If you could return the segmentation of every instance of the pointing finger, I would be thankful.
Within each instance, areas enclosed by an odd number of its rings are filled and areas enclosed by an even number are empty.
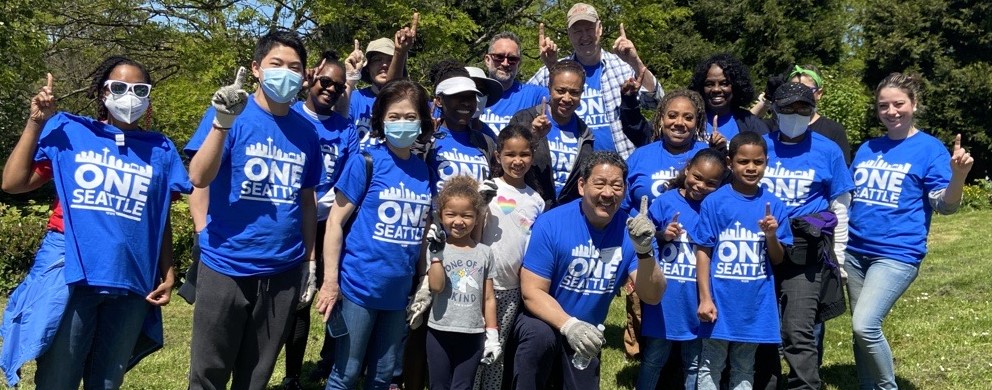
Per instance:
[[[416,36],[416,33],[417,27],[419,23],[420,15],[418,11],[413,14],[413,18],[410,29],[412,34]]]
[[[672,218],[671,221],[671,223],[678,223],[678,219],[680,214],[679,212],[676,212]]]
[[[713,130],[713,133],[717,133],[718,129],[718,115],[714,115],[713,120],[712,126]]]
[[[235,81],[233,85],[239,88],[243,85],[245,77],[246,72],[247,72],[246,68],[242,66],[241,68],[240,66],[237,72]]]
[[[954,151],[960,150],[961,148],[961,138],[962,138],[960,133],[958,133],[955,138],[954,145]]]
[[[648,198],[645,194],[641,197],[640,210],[640,214],[646,216],[647,216],[648,210]]]
[[[772,214],[770,203],[771,202],[766,202],[765,209],[765,216],[771,216]]]
[[[542,100],[540,106],[540,115],[546,115],[547,107],[547,97],[542,97]]]
[[[539,43],[543,45],[545,38],[544,27],[544,23],[540,23],[539,25],[539,29],[538,33],[539,37]]]
[[[625,24],[621,23],[619,29],[620,38],[626,39],[626,37],[624,25]]]
[[[361,51],[360,48],[360,43],[358,39],[354,39],[354,51]]]
[[[50,94],[53,90],[53,76],[51,73],[47,73],[47,85],[48,91]]]

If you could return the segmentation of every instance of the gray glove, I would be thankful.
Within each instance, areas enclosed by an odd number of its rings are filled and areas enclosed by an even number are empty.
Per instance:
[[[602,346],[605,342],[605,338],[602,332],[595,326],[589,323],[579,320],[575,317],[570,317],[561,328],[560,331],[566,338],[571,348],[578,354],[589,357],[598,355]]]
[[[305,283],[301,288],[302,289],[301,296],[297,309],[300,310],[308,307],[315,296],[317,291],[316,282],[317,271],[316,268],[316,261],[307,261],[307,267]]]
[[[239,67],[235,80],[233,84],[222,87],[215,92],[211,100],[212,106],[217,110],[213,122],[214,126],[221,129],[230,129],[237,116],[241,114],[246,106],[248,97],[248,93],[242,89],[246,71],[245,67]]]
[[[428,280],[426,276],[422,276],[420,280],[418,287],[410,303],[407,307],[407,322],[412,330],[420,327],[423,321],[423,314],[429,309],[432,299],[432,297],[428,287]]]
[[[441,224],[440,218],[436,210],[433,213],[433,220],[426,235],[429,253],[428,264],[435,258],[443,261],[443,253],[446,243],[446,233]]]
[[[496,196],[498,189],[497,185],[494,180],[490,179],[486,179],[479,184],[478,190],[484,201],[483,204],[488,206],[492,199]]]
[[[639,214],[635,217],[629,217],[627,220],[627,227],[628,233],[637,253],[642,255],[651,253],[654,248],[655,226],[648,216],[648,196],[642,196]]]

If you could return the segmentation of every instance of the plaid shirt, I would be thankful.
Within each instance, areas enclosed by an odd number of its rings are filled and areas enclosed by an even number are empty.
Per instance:
[[[623,132],[619,114],[621,103],[621,87],[626,80],[634,77],[634,70],[616,55],[601,49],[601,63],[603,67],[601,79],[601,91],[614,143],[618,152],[624,159],[628,158],[635,148]],[[664,96],[664,92],[656,78],[655,83],[655,93],[650,93],[642,86],[639,96],[640,105],[644,109],[655,109],[660,98]],[[542,66],[534,76],[527,83],[548,87],[549,73],[547,68]],[[576,60],[574,54],[562,59]]]

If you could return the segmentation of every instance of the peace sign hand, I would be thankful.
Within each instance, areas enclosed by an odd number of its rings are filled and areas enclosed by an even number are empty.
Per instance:
[[[636,70],[641,69],[643,66],[637,52],[636,48],[631,40],[626,37],[624,26],[622,22],[620,25],[619,36],[615,41],[613,47],[613,52],[618,56],[626,63]]]
[[[547,68],[550,68],[553,64],[557,62],[558,56],[558,48],[554,41],[550,38],[545,36],[544,27],[544,23],[539,23],[539,32],[538,36],[539,40],[539,48],[541,60]]]
[[[779,224],[777,220],[772,214],[770,203],[766,203],[765,208],[765,217],[759,221],[759,228],[765,233],[766,237],[771,236],[775,236],[778,228]]]
[[[243,111],[247,103],[248,93],[242,88],[247,70],[243,67],[239,67],[233,84],[222,87],[215,92],[211,101],[212,105],[216,110],[213,125],[220,129],[229,129],[238,115]]]
[[[397,51],[405,53],[409,51],[415,41],[420,17],[418,12],[414,12],[410,27],[404,27],[396,32],[394,39],[394,44]]]
[[[627,222],[627,230],[636,252],[640,255],[651,254],[654,248],[653,241],[655,234],[655,227],[652,221],[648,217],[648,198],[646,195],[641,197],[639,213],[636,217],[628,217]]]
[[[622,85],[621,90],[622,95],[636,95],[639,91],[643,82],[644,76],[646,73],[647,67],[642,68],[637,78],[630,78]]]
[[[952,172],[961,175],[967,175],[967,174],[973,166],[974,160],[970,154],[961,145],[961,134],[957,134],[954,142],[953,153],[950,160]]]
[[[37,95],[32,98],[30,106],[30,120],[40,124],[45,122],[57,111],[57,100],[54,95],[53,91],[53,77],[51,73],[47,73],[47,84],[40,89]]]

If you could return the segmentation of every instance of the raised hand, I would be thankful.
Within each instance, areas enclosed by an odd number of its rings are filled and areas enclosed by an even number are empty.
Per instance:
[[[354,49],[345,60],[345,68],[347,79],[350,81],[356,81],[359,79],[361,70],[366,66],[366,59],[364,54],[361,49],[359,39],[354,39]]]
[[[655,226],[648,216],[648,198],[646,195],[641,197],[639,213],[636,217],[628,217],[627,222],[627,230],[636,252],[640,255],[651,254],[654,248]]]
[[[322,72],[326,62],[326,59],[322,59],[316,68],[308,68],[304,71],[303,80],[301,87],[304,91],[314,85],[315,77]]]
[[[427,232],[426,237],[429,252],[432,260],[435,258],[439,259],[443,259],[443,251],[446,244],[446,233],[441,223],[441,219],[436,209],[432,212],[433,220]]]
[[[712,125],[712,133],[708,141],[710,147],[725,150],[727,149],[728,145],[727,146],[728,141],[725,136],[720,133],[718,127],[718,115],[714,115]]]
[[[486,179],[479,183],[478,191],[483,198],[485,205],[489,205],[498,192],[498,187],[495,181],[491,179]]]
[[[30,106],[30,120],[39,123],[43,123],[49,119],[57,110],[57,101],[53,92],[53,77],[51,73],[47,73],[47,84],[39,90],[38,94],[32,98]]]
[[[961,145],[961,134],[957,134],[955,138],[954,145],[950,162],[951,162],[951,168],[954,173],[962,174],[966,175],[973,166],[974,160],[970,154]]]
[[[613,47],[613,52],[622,60],[636,70],[640,70],[643,66],[637,52],[636,48],[633,43],[626,36],[624,26],[622,22],[620,25],[619,36],[615,41]]]
[[[759,227],[766,236],[775,236],[778,228],[779,224],[777,220],[772,214],[770,203],[766,203],[765,208],[765,215],[763,219],[759,220]]]
[[[558,61],[558,48],[554,41],[550,38],[545,36],[544,27],[544,23],[539,23],[539,32],[538,36],[539,40],[539,51],[541,60],[547,68],[551,68],[549,67]]]
[[[214,126],[220,129],[229,129],[238,115],[243,111],[247,103],[248,93],[242,88],[247,70],[243,67],[239,67],[234,83],[220,88],[214,94],[211,100],[212,106],[217,110],[213,122]]]
[[[647,67],[641,69],[639,73],[636,77],[629,78],[621,87],[621,93],[624,95],[636,95],[639,91],[643,82],[644,76],[646,73]]]
[[[537,139],[545,138],[551,130],[551,124],[548,118],[547,111],[548,110],[547,97],[542,97],[542,102],[538,107],[539,113],[532,122],[532,132]]]
[[[683,231],[682,225],[678,221],[680,213],[676,212],[668,225],[663,233],[663,237],[665,241],[673,241],[681,236]]]
[[[420,17],[419,12],[414,12],[410,27],[404,27],[396,32],[394,39],[394,43],[396,51],[407,52],[411,48],[415,40]]]

